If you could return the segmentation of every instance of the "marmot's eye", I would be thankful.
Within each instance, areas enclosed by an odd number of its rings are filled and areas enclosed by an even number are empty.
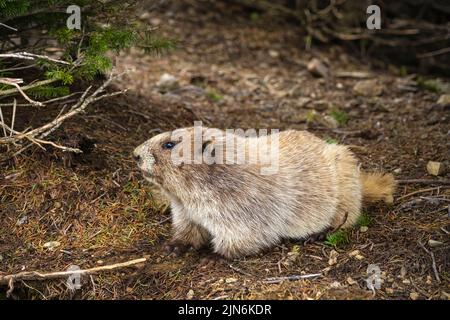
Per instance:
[[[175,146],[175,142],[169,141],[171,142],[167,142],[163,144],[162,143],[162,148],[165,149],[171,149]]]

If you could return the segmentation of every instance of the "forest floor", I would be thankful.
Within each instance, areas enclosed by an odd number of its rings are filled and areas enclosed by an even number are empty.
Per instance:
[[[73,292],[66,288],[65,280],[17,281],[11,298],[58,299],[437,299],[450,299],[449,255],[450,241],[449,232],[450,170],[438,177],[428,175],[426,167],[428,161],[440,161],[449,166],[450,134],[450,116],[448,107],[437,104],[440,95],[417,84],[418,77],[381,64],[374,68],[341,46],[319,46],[314,43],[307,51],[301,31],[289,24],[246,12],[209,9],[203,4],[186,7],[173,0],[162,10],[148,14],[142,11],[142,22],[160,27],[160,31],[180,40],[179,48],[161,57],[149,57],[134,49],[116,58],[117,69],[135,68],[117,86],[131,89],[126,95],[97,103],[85,115],[69,120],[55,135],[61,144],[74,139],[85,144],[85,153],[73,157],[58,151],[46,152],[36,148],[23,153],[0,170],[0,275],[36,270],[44,272],[63,271],[73,264],[84,269],[118,263],[144,257],[148,260],[134,266],[81,277],[82,288]],[[190,251],[180,257],[166,256],[161,245],[170,238],[170,212],[165,201],[154,188],[144,181],[130,155],[134,148],[160,130],[189,126],[200,119],[206,126],[224,128],[245,128],[306,129],[329,141],[351,145],[365,169],[393,172],[398,180],[425,179],[426,183],[401,183],[392,206],[381,204],[364,208],[364,218],[360,224],[348,232],[348,241],[338,241],[334,246],[324,242],[287,241],[259,255],[213,265],[201,264],[202,258],[211,253]],[[368,268],[372,264],[380,269],[381,287],[374,292],[367,288]],[[328,77],[316,77],[307,70],[307,63],[315,57],[331,72]],[[176,85],[158,86],[157,82],[165,72],[176,77]],[[278,277],[317,274],[322,275],[306,279],[281,281]],[[54,115],[37,113],[30,121],[51,119]],[[6,296],[7,285],[2,285],[0,298]],[[276,284],[266,280],[277,276]]]

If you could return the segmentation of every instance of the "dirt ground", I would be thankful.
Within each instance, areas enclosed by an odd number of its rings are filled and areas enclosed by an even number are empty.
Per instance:
[[[83,146],[85,153],[73,156],[50,150],[30,149],[0,168],[0,273],[4,275],[24,271],[62,271],[74,264],[84,269],[118,263],[144,257],[148,261],[129,267],[82,277],[81,290],[69,291],[64,280],[30,281],[15,281],[11,298],[54,299],[405,299],[450,299],[449,255],[450,173],[435,177],[427,174],[427,161],[440,161],[449,166],[450,134],[450,115],[448,107],[435,104],[440,95],[417,86],[414,75],[400,75],[391,67],[380,65],[374,67],[341,46],[318,46],[314,42],[311,49],[306,50],[302,31],[290,24],[235,10],[225,14],[201,4],[186,6],[174,1],[157,11],[147,15],[142,9],[142,22],[161,27],[159,31],[180,40],[178,49],[160,57],[146,56],[135,50],[117,57],[117,69],[135,68],[117,86],[131,88],[127,95],[98,103],[83,116],[71,120],[55,133],[56,140],[63,143],[74,140]],[[208,252],[190,251],[181,257],[165,256],[161,246],[170,236],[170,212],[165,201],[156,190],[144,181],[130,156],[132,149],[159,131],[193,125],[193,120],[202,120],[205,125],[222,128],[248,128],[307,129],[325,139],[351,145],[365,169],[392,171],[399,180],[426,179],[425,183],[400,183],[393,205],[376,205],[363,208],[367,221],[349,231],[349,241],[334,247],[321,241],[295,241],[285,242],[257,256],[208,266],[201,262]],[[366,287],[368,265],[379,266],[381,274],[381,288],[373,292]],[[313,57],[323,61],[332,75],[326,78],[316,77],[307,70],[307,64]],[[178,85],[163,88],[156,83],[165,72],[177,78]],[[306,279],[281,281],[279,277],[317,274],[322,275]],[[361,94],[353,87],[358,84],[369,86]],[[0,295],[4,299],[8,286],[2,285]],[[30,121],[44,119],[47,115],[37,114]],[[51,241],[60,242],[51,248],[43,245]],[[276,276],[276,284],[266,280]]]

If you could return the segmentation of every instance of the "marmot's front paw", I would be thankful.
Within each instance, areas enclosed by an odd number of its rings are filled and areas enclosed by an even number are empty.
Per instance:
[[[189,250],[191,246],[185,244],[178,241],[169,241],[163,246],[163,250],[167,255],[171,255],[177,257],[181,256],[182,255],[187,251]]]

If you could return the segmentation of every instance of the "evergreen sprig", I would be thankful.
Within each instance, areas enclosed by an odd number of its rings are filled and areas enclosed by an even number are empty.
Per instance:
[[[71,62],[71,65],[63,65],[44,60],[37,61],[40,70],[45,78],[59,81],[62,86],[48,86],[34,88],[29,92],[37,97],[53,97],[64,93],[67,87],[79,79],[92,80],[96,75],[104,73],[112,68],[113,63],[107,52],[112,51],[117,53],[134,46],[140,48],[147,54],[161,54],[175,47],[175,41],[155,35],[153,31],[139,25],[138,19],[133,19],[132,11],[138,0],[119,0],[99,1],[77,0],[0,0],[0,21],[19,30],[16,31],[1,27],[0,42],[7,42],[12,38],[21,38],[22,42],[11,51],[28,51],[39,54],[45,54],[45,52],[36,52],[36,47],[28,39],[33,39],[39,41],[41,36],[43,41],[49,37],[63,50],[62,60]],[[81,16],[82,30],[72,30],[67,28],[66,21],[69,16],[66,12],[66,7],[75,4],[81,7]],[[32,37],[28,34],[34,30]],[[5,48],[10,52],[12,48]]]

